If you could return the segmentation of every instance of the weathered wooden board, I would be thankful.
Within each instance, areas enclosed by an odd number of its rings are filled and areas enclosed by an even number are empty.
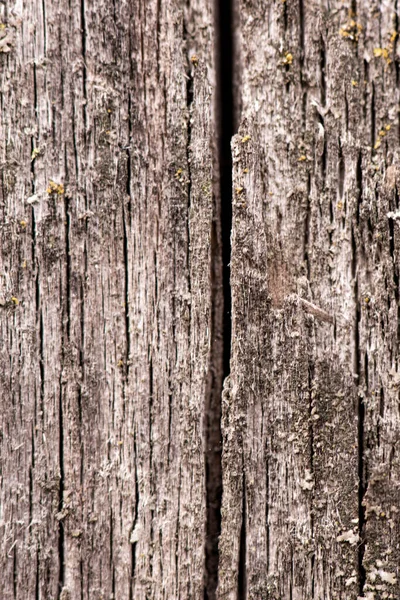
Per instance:
[[[232,258],[231,267],[233,332],[231,374],[226,384],[223,405],[223,495],[219,598],[319,599],[394,598],[399,597],[399,538],[400,480],[397,445],[399,433],[398,372],[398,184],[399,104],[398,11],[396,3],[353,2],[253,1],[240,2],[242,123],[232,145],[234,168]]]
[[[221,379],[218,354],[218,293],[208,285],[211,269],[218,271],[218,231],[211,237],[215,218],[215,133],[212,90],[214,85],[212,12],[210,2],[120,1],[116,2],[23,0],[1,4],[1,246],[0,250],[1,410],[1,599],[201,598],[205,582],[206,491],[204,415],[210,400],[210,373]]]

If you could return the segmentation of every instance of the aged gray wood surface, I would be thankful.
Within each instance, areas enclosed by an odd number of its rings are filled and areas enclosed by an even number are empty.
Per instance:
[[[206,520],[204,414],[209,397],[216,323],[212,324],[211,311],[218,301],[218,291],[211,299],[209,273],[219,252],[210,253],[214,208],[213,37],[211,6],[206,2],[119,1],[115,2],[25,0],[0,4],[1,38],[1,333],[1,593],[2,600],[21,599],[201,598],[203,591]],[[217,355],[213,368],[221,379]]]
[[[396,0],[352,2],[237,0],[232,34],[238,45],[233,85],[235,110],[241,108],[239,133],[233,137],[232,244],[231,265],[232,337],[224,340],[220,229],[230,227],[219,208],[218,121],[225,106],[218,106],[215,3],[210,0],[115,0],[8,0],[0,5],[0,469],[0,600],[234,599],[239,600],[377,600],[400,598],[399,329],[399,208],[400,164],[398,9]],[[218,426],[221,400],[223,486],[218,571],[215,545],[220,504]],[[231,343],[231,367],[221,396],[223,355]]]
[[[398,7],[394,2],[261,2],[253,0],[240,2],[242,105],[241,127],[232,144],[234,167],[232,264],[232,371],[223,396],[223,486],[219,598],[278,599],[399,598],[400,531],[398,513],[400,509],[398,351],[398,262],[399,106]]]

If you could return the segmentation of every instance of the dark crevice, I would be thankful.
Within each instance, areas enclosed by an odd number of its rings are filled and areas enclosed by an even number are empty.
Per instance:
[[[304,223],[304,241],[303,258],[306,266],[307,272],[307,277],[310,281],[310,268],[311,268],[309,256],[310,238],[311,212],[311,200],[310,196],[311,192],[311,175],[308,174],[307,192],[306,203],[306,207]]]
[[[36,557],[36,569],[35,588],[35,600],[40,600],[40,547],[37,548]]]
[[[64,433],[63,410],[63,398],[61,376],[59,384],[60,388],[59,397],[59,479],[60,477],[59,486],[58,511],[62,512],[63,506],[63,502],[65,481],[64,458]],[[62,590],[64,586],[65,576],[65,537],[62,519],[60,519],[58,529],[58,548],[59,570],[59,589]]]
[[[171,462],[171,442],[173,438],[173,405],[172,382],[172,378],[171,365],[169,365],[168,372],[168,433],[167,456],[167,460],[168,466]]]
[[[325,107],[326,101],[326,48],[324,40],[321,35],[320,50],[320,83],[321,99],[321,103],[322,107]]]
[[[123,233],[123,246],[124,268],[124,310],[125,332],[125,355],[124,366],[126,377],[129,373],[130,359],[130,327],[129,304],[129,251],[128,246],[127,223],[127,211],[124,205],[122,217]]]
[[[362,164],[362,154],[360,150],[359,152],[357,161],[356,174],[356,179],[358,191],[357,207],[356,214],[357,224],[359,224],[360,218],[360,206],[362,202],[363,181]]]
[[[397,308],[397,339],[400,340],[400,292],[399,288],[400,282],[398,266],[396,261],[395,246],[395,232],[394,221],[393,217],[388,219],[389,227],[389,250],[393,265],[393,280],[394,294],[396,302]],[[395,196],[395,205],[394,210],[398,209],[398,192],[396,187]]]
[[[235,48],[234,41],[234,7],[233,0],[216,0],[215,5],[216,53],[216,106],[217,147],[219,172],[219,186],[214,195],[214,216],[211,227],[211,256],[210,275],[211,297],[210,336],[211,343],[205,402],[204,434],[205,438],[206,504],[204,600],[215,600],[218,583],[219,553],[218,543],[221,527],[222,471],[221,401],[223,382],[230,372],[231,342],[231,295],[230,272],[232,215],[232,170],[231,141],[234,133],[236,113],[240,103],[235,104],[234,81]],[[190,99],[190,88],[188,88],[188,103]]]
[[[323,189],[325,189],[326,174],[327,168],[327,142],[325,134],[324,133],[324,138],[323,151],[321,159],[321,174],[323,185]],[[322,121],[322,125],[324,126],[323,118]]]
[[[70,319],[71,311],[71,248],[70,239],[71,221],[71,217],[69,209],[69,199],[67,195],[65,195],[65,242],[66,264],[66,332],[68,340],[70,339],[70,335],[71,317]]]
[[[217,0],[217,30],[218,34],[217,77],[217,91],[218,145],[220,177],[220,212],[223,276],[224,316],[223,329],[224,348],[223,353],[223,372],[225,377],[230,373],[231,336],[231,298],[230,275],[231,243],[232,215],[232,168],[231,141],[235,131],[233,71],[234,63],[233,10],[233,0]]]
[[[338,183],[339,199],[342,200],[343,198],[344,191],[345,173],[345,162],[344,160],[342,148],[340,140],[339,141],[339,146],[338,169]]]
[[[366,581],[366,572],[363,563],[365,548],[365,509],[363,502],[367,485],[365,473],[366,473],[364,454],[365,420],[365,409],[364,398],[360,388],[361,364],[360,335],[360,325],[361,314],[359,300],[357,265],[357,246],[354,231],[352,228],[352,275],[354,283],[354,303],[355,307],[354,322],[354,365],[353,367],[356,381],[357,397],[358,432],[357,431],[358,443],[358,517],[360,542],[358,546],[358,573],[359,595],[363,596],[364,588]]]
[[[113,519],[112,502],[110,502],[110,507],[109,530],[109,537],[110,559],[111,583],[111,587],[112,597],[115,598],[115,575],[114,552],[113,542],[114,536],[114,524]]]
[[[376,118],[375,97],[375,90],[374,85],[372,82],[371,84],[372,91],[371,96],[371,145],[372,149],[374,148],[376,139]]]
[[[269,465],[269,461],[267,457],[266,462],[266,494],[265,513],[266,535],[266,555],[267,575],[270,571],[270,536],[269,513],[269,494],[270,484]]]
[[[13,591],[14,599],[16,600],[18,596],[17,597],[18,587],[18,575],[17,554],[17,547],[15,544],[13,547]]]
[[[246,600],[247,594],[247,584],[246,561],[246,520],[247,516],[246,511],[246,485],[245,468],[243,463],[242,468],[242,520],[240,533],[239,554],[238,577],[238,581],[237,600]]]
[[[83,429],[82,426],[83,422],[82,401],[82,390],[85,379],[85,363],[84,359],[85,335],[84,290],[84,285],[82,280],[81,283],[80,289],[81,297],[81,308],[80,321],[81,339],[79,353],[79,367],[81,379],[78,389],[78,408],[79,430],[79,438],[81,453],[80,460],[81,458],[80,471],[80,482],[83,486],[84,478],[84,445],[82,442],[82,433]],[[86,242],[85,244],[85,251],[86,249]]]
[[[136,527],[138,522],[139,508],[140,493],[139,492],[139,483],[137,463],[138,462],[137,449],[136,434],[135,432],[133,441],[134,449],[135,465],[134,469],[135,477],[135,486],[134,509],[134,513],[132,526],[130,538],[131,548],[131,566],[130,579],[129,600],[133,600],[134,596],[133,597],[135,579],[136,565],[137,540],[136,533]]]
[[[187,250],[187,266],[188,292],[191,292],[190,256],[190,247],[191,243],[190,230],[190,215],[191,205],[192,183],[191,160],[192,125],[192,112],[194,97],[194,78],[193,69],[197,68],[194,63],[191,65],[189,61],[186,76],[186,95],[187,117],[186,160],[188,172],[187,175],[187,216],[186,220]],[[186,43],[188,39],[188,33],[185,22],[184,27],[183,36]],[[188,335],[190,340],[190,319],[189,322],[189,330]]]
[[[148,350],[149,366],[149,420],[148,424],[149,428],[149,462],[150,484],[150,493],[153,498],[154,486],[153,475],[154,471],[153,462],[153,417],[154,395],[154,383],[153,360],[151,346]],[[152,549],[154,546],[154,508],[150,512],[151,517],[150,524],[150,548]],[[153,551],[151,551],[149,558],[149,567],[150,577],[153,573]]]
[[[86,35],[87,35],[86,30],[85,4],[85,0],[81,0],[80,7],[80,15],[81,35],[82,57],[82,61],[83,63],[82,68],[83,90],[83,95],[85,102],[83,105],[83,115],[85,127],[84,135],[86,136],[87,126],[87,114],[86,110],[87,90],[87,78],[86,55],[86,48],[87,44]]]
[[[313,407],[314,406],[313,399],[313,390],[315,370],[313,359],[310,359],[308,369],[308,382],[309,404],[309,449],[310,471],[314,477],[314,462],[315,456],[314,439],[315,437],[314,432]],[[311,599],[314,599],[315,595],[314,591],[315,589],[315,573],[314,569],[315,561],[315,555],[313,552],[310,557],[311,567]],[[310,524],[311,528],[311,537],[314,541],[314,498],[312,494],[311,499],[311,520]],[[313,334],[310,330],[310,336]]]

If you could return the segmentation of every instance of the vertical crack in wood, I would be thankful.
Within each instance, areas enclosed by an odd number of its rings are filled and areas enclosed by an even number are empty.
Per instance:
[[[233,0],[215,0],[214,6],[216,41],[215,49],[216,71],[215,109],[216,119],[218,174],[218,186],[215,192],[214,216],[211,228],[211,257],[210,280],[211,291],[210,354],[205,404],[205,441],[206,503],[204,600],[215,600],[218,583],[219,555],[219,537],[221,528],[222,478],[222,465],[221,404],[223,382],[230,372],[231,344],[231,297],[230,274],[232,215],[232,170],[231,141],[234,131],[235,112],[233,71],[235,62],[234,51],[233,10]],[[242,545],[246,545],[244,528]]]
[[[110,506],[109,529],[109,537],[110,559],[111,582],[111,586],[112,598],[116,597],[115,596],[115,573],[114,552],[114,547],[113,543],[114,537],[114,525],[113,520],[114,516],[112,506],[112,502],[110,502]]]
[[[358,390],[357,399],[358,429],[358,512],[359,534],[360,540],[358,548],[358,571],[359,593],[362,597],[366,580],[366,573],[363,563],[365,548],[365,509],[363,505],[363,501],[366,489],[364,447],[365,411],[364,399],[360,393],[360,377],[361,373],[360,362],[361,358],[360,353],[360,339],[359,324],[361,315],[360,311],[358,295],[357,253],[357,249],[354,230],[352,227],[352,275],[354,287],[354,303],[355,307],[354,322],[354,374],[356,382],[356,389]]]
[[[131,554],[130,580],[129,595],[129,600],[134,600],[133,590],[136,567],[136,560],[137,542],[138,542],[136,529],[138,521],[140,493],[139,490],[138,463],[136,431],[135,430],[133,438],[134,460],[135,493],[134,500],[134,513],[132,527],[130,534]]]
[[[314,392],[313,394],[314,386],[314,376],[315,370],[313,358],[310,358],[308,368],[308,382],[309,404],[309,447],[310,471],[315,482],[314,463],[315,454],[314,445],[314,423],[313,418]],[[311,582],[311,599],[315,599],[315,551],[312,551],[310,558]],[[315,509],[314,488],[311,494],[310,524],[311,534],[311,539],[315,540],[315,532],[314,513]],[[310,330],[309,334],[311,338],[312,333]]]
[[[83,92],[84,101],[83,108],[83,117],[85,128],[84,127],[85,145],[86,143],[87,119],[86,102],[87,104],[87,78],[86,55],[86,36],[87,34],[86,29],[85,6],[85,0],[81,0],[80,9],[81,33],[81,41],[82,63]]]
[[[155,493],[155,485],[153,476],[154,472],[153,457],[153,419],[154,397],[154,381],[153,362],[152,349],[150,344],[148,348],[149,372],[148,374],[149,378],[149,422],[148,426],[149,434],[149,457],[150,497],[154,499]],[[154,554],[152,549],[154,548],[154,508],[151,508],[150,513],[150,543],[149,545],[151,550],[149,558],[149,567],[150,577],[153,577],[153,562]]]
[[[246,561],[246,521],[247,517],[246,508],[246,481],[244,461],[243,458],[242,471],[242,518],[240,534],[239,551],[238,579],[237,600],[246,600],[247,596],[247,584]]]
[[[60,513],[63,508],[64,482],[65,482],[64,459],[64,428],[63,417],[62,378],[60,375],[59,387],[60,385],[59,400],[59,487],[58,510]],[[60,593],[64,586],[65,574],[65,539],[64,528],[62,519],[59,520],[58,545],[59,573],[59,587]]]
[[[194,96],[194,81],[193,72],[188,59],[187,62],[186,85],[187,126],[186,124],[186,160],[188,173],[187,176],[187,187],[186,191],[187,195],[187,216],[186,220],[187,248],[187,266],[188,288],[189,295],[191,292],[190,258],[190,247],[191,243],[190,228],[190,213],[191,205],[192,183],[191,160],[192,125],[192,112]],[[183,37],[186,43],[188,40],[188,33],[185,21],[184,22]],[[190,324],[191,320],[189,319],[189,327],[188,336],[190,340]]]

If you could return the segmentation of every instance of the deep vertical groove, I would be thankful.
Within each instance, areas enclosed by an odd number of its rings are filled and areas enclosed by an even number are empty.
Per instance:
[[[232,167],[231,142],[234,132],[234,122],[233,69],[234,58],[233,35],[233,0],[217,0],[217,25],[218,37],[217,76],[218,126],[220,184],[220,198],[221,206],[220,210],[223,271],[224,316],[223,327],[223,367],[224,377],[228,376],[230,369],[231,339],[231,299],[230,276],[231,242],[232,216]]]
[[[81,39],[82,53],[83,65],[82,69],[83,87],[83,95],[85,102],[87,99],[87,79],[86,56],[86,45],[87,47],[86,38],[86,29],[85,6],[85,0],[81,0],[80,9],[81,31]],[[87,126],[87,122],[86,101],[83,106],[83,113],[85,128],[84,134],[86,137]]]
[[[126,377],[129,373],[130,357],[130,327],[129,304],[129,254],[127,228],[127,212],[129,213],[129,207],[127,211],[124,206],[122,215],[123,235],[123,246],[124,268],[124,306],[125,334],[126,339],[125,354],[125,362],[124,366]]]
[[[313,386],[315,369],[313,360],[310,358],[308,368],[308,382],[309,404],[309,445],[310,467],[310,471],[314,478],[314,461],[315,457],[314,440],[314,424],[312,411],[313,409]],[[310,557],[311,577],[311,600],[315,599],[315,553],[313,552]],[[315,530],[314,523],[314,496],[312,493],[311,498],[311,513],[310,517],[311,537],[314,541]]]
[[[186,159],[188,171],[187,196],[187,216],[186,220],[187,236],[187,263],[188,291],[191,292],[190,258],[190,245],[191,241],[190,236],[190,218],[191,200],[192,184],[191,161],[191,152],[192,130],[191,120],[193,100],[194,100],[194,80],[192,70],[189,65],[186,82],[186,102],[188,114],[187,115],[187,129],[186,152]],[[190,319],[189,321],[189,340],[190,338]],[[183,32],[186,37],[188,32]]]
[[[357,435],[358,439],[358,509],[359,531],[360,542],[358,548],[358,571],[359,595],[363,597],[363,593],[366,580],[366,573],[363,563],[365,548],[365,509],[363,505],[363,501],[366,489],[364,455],[365,406],[363,397],[358,392],[357,397],[358,429]],[[352,228],[352,275],[354,283],[354,301],[355,305],[354,324],[354,373],[356,377],[357,390],[359,391],[361,370],[360,339],[359,324],[361,315],[360,311],[358,295],[357,260],[357,249],[354,231]]]
[[[115,575],[114,554],[114,548],[113,543],[114,535],[113,513],[112,506],[112,502],[110,502],[110,508],[109,531],[109,536],[110,558],[111,584],[112,597],[116,596],[115,595]]]
[[[308,174],[307,190],[306,203],[306,208],[304,222],[304,235],[303,256],[307,271],[307,277],[310,281],[311,271],[311,266],[309,256],[310,241],[311,213],[311,202],[310,198],[311,192],[311,176],[312,175]]]
[[[139,490],[139,483],[137,463],[138,459],[137,452],[136,431],[135,433],[133,442],[134,448],[135,465],[134,469],[135,477],[135,495],[134,514],[132,526],[130,539],[131,547],[131,566],[130,579],[129,600],[133,600],[133,590],[135,577],[136,565],[136,559],[137,543],[136,534],[135,530],[138,522],[139,506],[140,495]]]
[[[153,416],[154,394],[154,383],[153,360],[150,346],[148,350],[149,360],[149,458],[150,490],[151,497],[154,493],[154,486],[153,475],[154,471],[153,466]],[[153,548],[154,536],[154,508],[150,512],[151,517],[150,526],[150,548]],[[149,570],[152,577],[153,572],[153,552],[150,553],[149,560]]]
[[[211,301],[210,338],[211,342],[207,386],[205,401],[205,463],[206,504],[204,600],[215,600],[218,583],[219,553],[218,545],[221,526],[222,474],[221,398],[224,378],[228,377],[230,370],[231,342],[231,297],[230,274],[232,211],[232,170],[231,141],[234,131],[234,123],[235,115],[233,70],[234,58],[233,23],[233,0],[215,0],[216,60],[216,125],[219,174],[219,189],[215,190],[216,203],[214,207],[214,217],[211,227],[211,254],[210,277]]]
[[[17,549],[16,545],[14,545],[13,550],[13,594],[15,599],[17,599],[18,585],[18,577],[17,572],[18,574],[17,555]]]
[[[65,481],[64,460],[64,432],[63,425],[64,427],[63,418],[63,398],[61,376],[60,375],[59,411],[59,467],[60,473],[58,506],[58,510],[62,512],[63,504],[63,498]],[[65,544],[64,528],[62,518],[59,522],[58,551],[59,565],[59,589],[62,590],[64,586],[65,576],[65,569],[64,562],[65,558],[64,551],[64,542]]]
[[[242,472],[242,518],[240,534],[239,553],[239,558],[238,579],[237,600],[246,600],[247,594],[246,560],[246,521],[247,517],[246,510],[246,481],[244,464],[243,463]]]
[[[39,579],[40,571],[40,548],[38,545],[36,553],[36,568],[35,589],[35,600],[39,600],[40,598],[40,583]]]

